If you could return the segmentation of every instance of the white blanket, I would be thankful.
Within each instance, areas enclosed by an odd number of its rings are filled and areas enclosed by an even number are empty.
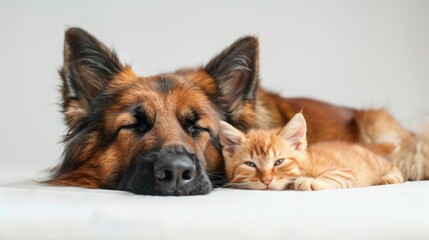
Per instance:
[[[266,239],[270,240],[285,239],[429,239],[429,180],[395,185],[350,189],[313,192],[279,191],[261,191],[218,189],[206,196],[168,197],[140,196],[121,191],[84,189],[86,188],[44,186],[34,182],[12,183],[4,183],[0,185],[0,239],[181,239]]]

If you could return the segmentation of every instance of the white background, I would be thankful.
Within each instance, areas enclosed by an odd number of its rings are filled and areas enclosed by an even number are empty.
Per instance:
[[[53,165],[61,158],[61,136],[65,131],[58,105],[60,80],[56,72],[62,63],[63,32],[69,26],[79,26],[89,31],[109,46],[114,47],[123,61],[130,63],[138,74],[145,75],[174,70],[179,67],[197,66],[206,62],[225,47],[241,36],[251,34],[260,38],[260,60],[262,85],[285,96],[306,96],[325,100],[336,104],[357,107],[387,107],[407,128],[414,129],[416,120],[421,119],[428,114],[429,66],[429,1],[406,0],[402,1],[365,0],[361,1],[226,1],[118,1],[53,1],[0,1],[0,168],[13,165],[19,169],[28,168],[44,169]]]

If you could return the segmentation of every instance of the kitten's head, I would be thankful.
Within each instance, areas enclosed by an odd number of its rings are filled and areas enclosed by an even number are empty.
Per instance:
[[[283,129],[263,130],[258,130],[252,129],[246,134],[242,132],[225,122],[221,122],[221,131],[220,138],[223,149],[226,170],[229,186],[237,188],[262,190],[264,189],[281,190],[286,188],[288,184],[301,175],[300,165],[307,159],[306,150],[307,145],[306,136],[306,123],[302,114],[298,112]]]

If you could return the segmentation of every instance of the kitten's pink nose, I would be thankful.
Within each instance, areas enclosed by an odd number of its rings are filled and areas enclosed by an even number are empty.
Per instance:
[[[272,181],[272,177],[271,179],[266,179],[262,180],[263,183],[268,186],[271,182]]]

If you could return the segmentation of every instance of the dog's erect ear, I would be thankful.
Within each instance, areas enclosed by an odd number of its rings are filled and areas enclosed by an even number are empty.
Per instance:
[[[227,112],[233,111],[242,101],[253,100],[255,96],[255,92],[258,85],[258,40],[254,37],[243,37],[235,42],[208,63],[205,68],[206,72],[214,78],[218,86],[220,96],[219,97],[219,101]]]
[[[100,92],[115,75],[124,69],[114,52],[110,50],[103,44],[94,37],[82,29],[76,28],[70,28],[65,32],[64,53],[64,63],[59,72],[63,81],[62,87],[63,103],[63,109],[66,119],[67,124],[73,125],[88,113],[90,103]]]

